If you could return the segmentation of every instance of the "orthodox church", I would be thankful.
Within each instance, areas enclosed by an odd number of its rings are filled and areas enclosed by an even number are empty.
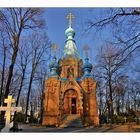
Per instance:
[[[59,60],[57,61],[55,54],[50,63],[50,75],[49,77],[46,81],[46,90],[44,100],[44,109],[43,116],[42,125],[54,125],[58,127],[62,125],[63,121],[66,117],[73,116],[78,116],[81,121],[83,126],[90,126],[90,125],[94,126],[98,126],[99,122],[99,119],[96,100],[96,83],[93,78],[91,74],[92,69],[92,65],[89,61],[89,59],[87,56],[84,60],[80,59],[74,38],[75,34],[75,30],[72,27],[72,19],[75,17],[70,13],[67,17],[69,21],[69,25],[65,32],[66,38],[63,54]]]

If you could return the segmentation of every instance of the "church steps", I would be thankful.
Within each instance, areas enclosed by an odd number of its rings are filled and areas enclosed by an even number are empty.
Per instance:
[[[71,114],[69,116],[68,114],[65,118],[65,119],[62,120],[62,125],[61,123],[60,128],[71,127],[83,127],[82,122],[82,121],[79,114]]]

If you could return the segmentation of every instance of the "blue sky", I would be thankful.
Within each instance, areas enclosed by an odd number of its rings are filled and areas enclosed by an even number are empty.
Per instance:
[[[77,48],[80,55],[80,58],[83,58],[84,54],[82,49],[85,44],[87,44],[91,47],[89,57],[93,65],[96,65],[96,57],[98,49],[101,45],[103,45],[105,40],[112,41],[111,27],[109,26],[108,28],[98,31],[98,32],[93,29],[88,34],[82,31],[87,28],[89,19],[94,19],[94,21],[102,16],[103,16],[105,10],[107,10],[107,8],[45,8],[44,18],[46,19],[47,28],[47,32],[49,37],[51,41],[59,46],[60,50],[60,52],[57,52],[57,59],[59,59],[61,57],[65,43],[66,38],[65,35],[65,31],[68,27],[68,21],[66,18],[67,14],[70,12],[74,14],[75,18],[73,21],[72,26],[74,29],[76,33],[75,38]],[[135,63],[129,63],[129,65],[131,68],[132,69],[128,69],[127,72],[130,71],[129,73],[133,73],[134,76],[134,71],[133,67],[135,67],[136,63],[139,62],[139,58],[135,58]]]
[[[75,18],[73,21],[72,26],[75,30],[76,34],[75,39],[79,54],[80,54],[81,58],[83,58],[83,51],[82,49],[85,44],[88,44],[90,47],[91,48],[90,55],[89,54],[92,63],[95,63],[95,58],[97,50],[103,43],[104,41],[105,40],[110,37],[110,33],[109,30],[103,30],[101,34],[97,34],[97,32],[92,31],[88,34],[85,34],[84,29],[87,28],[87,21],[92,18],[98,18],[99,14],[103,9],[97,8],[46,8],[45,11],[44,18],[46,19],[47,29],[48,35],[51,41],[59,46],[60,50],[60,55],[62,54],[65,43],[65,39],[66,39],[65,35],[65,31],[68,27],[68,21],[66,18],[67,14],[70,12],[74,14]],[[94,13],[93,11],[94,9]]]

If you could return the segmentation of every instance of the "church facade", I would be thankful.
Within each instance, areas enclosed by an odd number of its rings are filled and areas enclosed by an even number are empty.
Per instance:
[[[92,69],[92,65],[89,61],[89,58],[86,57],[84,60],[80,59],[74,38],[75,34],[75,30],[72,27],[70,21],[71,23],[71,16],[70,18],[68,30],[67,28],[65,32],[66,37],[66,41],[62,57],[57,61],[56,56],[53,57],[51,62],[50,63],[50,75],[48,79],[46,81],[46,89],[44,101],[44,108],[42,124],[45,125],[51,125],[60,126],[65,116],[71,115],[75,115],[79,114],[83,124],[83,126],[90,125],[98,126],[99,122],[98,109],[97,110],[96,95],[96,83],[92,77],[91,73]]]

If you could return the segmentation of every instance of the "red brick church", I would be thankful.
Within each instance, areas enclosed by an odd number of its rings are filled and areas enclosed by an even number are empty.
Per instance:
[[[86,57],[84,60],[80,59],[74,38],[75,34],[75,30],[72,27],[71,21],[72,21],[73,16],[71,13],[67,16],[69,20],[69,25],[65,32],[66,38],[66,40],[62,57],[57,61],[55,54],[50,63],[50,75],[48,79],[46,81],[46,89],[44,101],[44,109],[43,120],[42,124],[45,125],[50,125],[61,126],[65,117],[74,116],[78,115],[80,120],[81,119],[83,127],[84,126],[89,125],[98,126],[99,122],[99,119],[96,100],[96,83],[93,78],[91,74],[92,69],[92,65],[89,61],[89,58]]]

